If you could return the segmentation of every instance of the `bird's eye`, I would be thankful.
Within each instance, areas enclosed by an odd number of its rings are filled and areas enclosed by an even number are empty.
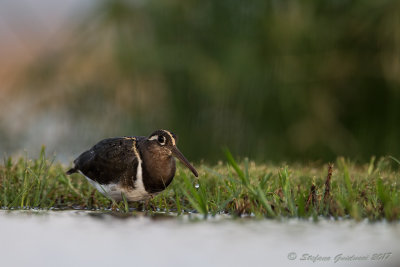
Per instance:
[[[160,144],[164,144],[165,142],[165,137],[164,136],[160,136],[158,137],[158,141]]]

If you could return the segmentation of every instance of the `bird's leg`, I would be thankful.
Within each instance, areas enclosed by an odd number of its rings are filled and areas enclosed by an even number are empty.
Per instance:
[[[149,195],[151,196],[145,200],[145,204],[144,205],[145,207],[145,211],[151,210],[152,212],[156,211],[156,207],[155,209],[154,205],[152,205],[150,201],[155,197],[153,195]]]
[[[117,202],[113,201],[111,201],[111,209],[114,213],[115,211],[116,213],[118,206]]]
[[[95,200],[94,196],[97,190],[95,189],[93,189],[91,195],[90,194],[90,199],[88,200],[90,200],[88,208],[93,208],[95,204]]]

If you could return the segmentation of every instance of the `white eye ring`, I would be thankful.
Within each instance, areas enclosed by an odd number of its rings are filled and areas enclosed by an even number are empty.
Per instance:
[[[155,136],[151,136],[148,140],[151,140],[149,141],[153,140],[157,140],[158,139],[158,135],[153,135]]]
[[[166,139],[164,136],[158,136],[157,140],[161,145],[165,145]]]
[[[155,140],[159,142],[161,146],[162,145],[165,145],[166,143],[166,138],[164,136],[160,135],[155,135],[151,137],[147,140]]]

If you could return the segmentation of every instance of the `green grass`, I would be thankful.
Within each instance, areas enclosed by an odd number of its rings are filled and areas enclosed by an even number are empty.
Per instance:
[[[98,192],[79,174],[65,176],[67,167],[47,159],[43,149],[39,157],[35,159],[20,158],[15,161],[8,157],[0,167],[0,208],[5,209],[91,209],[108,211],[113,209],[123,213],[142,211],[152,213],[161,211],[179,214],[195,212],[210,216],[218,214],[229,214],[235,216],[248,216],[273,218],[280,217],[316,218],[323,217],[363,219],[396,221],[400,219],[400,185],[399,162],[390,156],[377,160],[373,157],[368,164],[357,164],[344,158],[338,158],[335,164],[298,164],[277,166],[270,164],[257,164],[246,159],[238,163],[230,153],[226,151],[226,161],[214,166],[196,164],[200,178],[195,178],[189,171],[180,166],[172,184],[164,192],[147,202],[128,203],[124,201],[117,203],[110,201]]]

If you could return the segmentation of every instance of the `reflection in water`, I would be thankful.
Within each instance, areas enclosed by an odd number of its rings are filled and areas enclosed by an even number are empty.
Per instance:
[[[396,266],[400,261],[400,225],[383,222],[373,224],[365,222],[357,223],[353,221],[330,221],[324,220],[317,223],[295,220],[237,220],[221,217],[193,222],[187,217],[178,217],[171,215],[144,216],[138,212],[135,216],[125,216],[92,212],[63,211],[59,212],[10,212],[0,211],[0,218],[0,249],[4,266],[93,266],[144,266],[150,264],[154,266],[303,266],[338,266],[339,261],[343,266]]]

